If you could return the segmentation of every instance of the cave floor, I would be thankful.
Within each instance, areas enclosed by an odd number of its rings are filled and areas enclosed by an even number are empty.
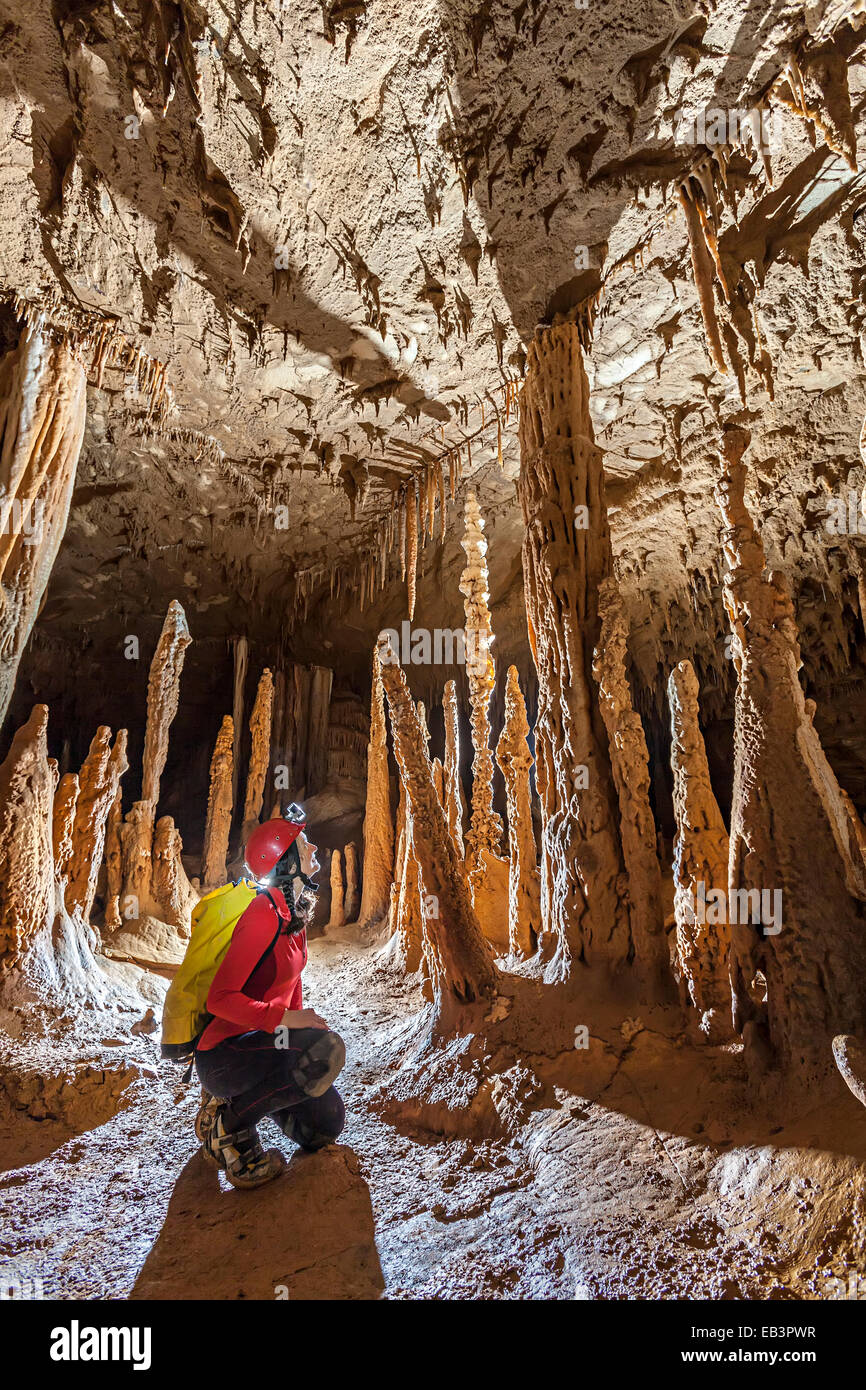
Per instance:
[[[58,1022],[4,1043],[0,1162],[0,1268],[36,1279],[45,1298],[633,1299],[866,1297],[866,1247],[862,1218],[866,1168],[866,1114],[841,1085],[820,1106],[790,1098],[783,1115],[750,1108],[735,1053],[694,1048],[649,1027],[593,1035],[590,1051],[520,1059],[543,1083],[518,1124],[497,1134],[439,1133],[383,1118],[377,1098],[392,1074],[422,1000],[412,984],[389,970],[376,949],[338,940],[312,941],[304,995],[346,1038],[349,1059],[340,1084],[349,1115],[341,1144],[314,1156],[295,1152],[283,1177],[255,1193],[235,1192],[198,1152],[192,1129],[199,1089],[178,1085],[177,1068],[158,1062],[157,1034],[131,1037],[132,998],[157,1005],[166,983],[131,966],[106,967],[128,992],[106,1012],[85,1011],[70,1031]],[[262,1138],[292,1148],[267,1121]]]

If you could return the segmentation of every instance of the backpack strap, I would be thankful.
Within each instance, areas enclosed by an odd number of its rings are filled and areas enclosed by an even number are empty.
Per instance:
[[[252,976],[274,950],[278,941],[283,928],[283,920],[276,902],[267,888],[257,889],[257,893],[264,893],[274,910],[277,920],[277,929],[272,940],[245,980],[244,985],[248,984]]]

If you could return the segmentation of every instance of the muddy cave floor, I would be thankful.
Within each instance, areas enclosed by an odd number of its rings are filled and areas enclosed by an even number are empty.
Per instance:
[[[584,1049],[524,1055],[492,1089],[505,1124],[490,1128],[491,1108],[470,1107],[445,1136],[384,1108],[377,1098],[399,1083],[399,1063],[423,1002],[413,984],[389,968],[379,948],[325,937],[311,943],[304,995],[346,1038],[349,1062],[339,1083],[349,1118],[340,1144],[315,1155],[302,1154],[266,1120],[261,1137],[292,1154],[285,1175],[257,1192],[235,1192],[199,1153],[192,1130],[199,1088],[178,1084],[179,1069],[159,1061],[158,1035],[130,1035],[145,1002],[158,1008],[166,982],[133,966],[101,962],[121,991],[107,1011],[85,1010],[71,1024],[46,1022],[43,1037],[3,1038],[0,1125],[0,1261],[41,1278],[44,1298],[367,1299],[808,1299],[838,1297],[836,1281],[866,1274],[863,1204],[866,1169],[866,1113],[835,1077],[822,1104],[791,1097],[769,1109],[750,1091],[736,1050],[696,1048],[653,1016],[641,1029],[611,1007]]]

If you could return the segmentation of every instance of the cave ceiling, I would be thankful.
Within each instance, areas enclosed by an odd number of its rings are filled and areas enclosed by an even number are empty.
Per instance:
[[[519,464],[513,393],[536,325],[570,313],[586,323],[594,427],[605,456],[615,557],[632,618],[635,668],[648,685],[682,648],[724,676],[718,513],[713,500],[713,455],[719,422],[735,418],[753,431],[750,501],[760,515],[768,553],[804,595],[831,600],[831,619],[800,615],[813,659],[835,661],[847,642],[855,541],[831,545],[822,518],[828,495],[864,483],[857,445],[866,405],[861,341],[866,194],[855,160],[864,135],[864,71],[856,5],[638,3],[450,0],[204,4],[4,1],[0,38],[0,97],[6,134],[0,178],[0,286],[62,325],[108,324],[166,371],[162,402],[118,365],[90,370],[87,430],[66,538],[47,593],[39,628],[100,645],[181,599],[196,638],[289,635],[300,656],[366,657],[375,626],[405,617],[405,589],[392,553],[385,588],[361,612],[356,586],[394,496],[427,465],[460,447],[463,483],[471,477],[488,517],[493,605],[519,589],[521,527],[514,486]],[[678,189],[702,152],[682,136],[682,121],[710,108],[749,109],[775,91],[773,136],[765,150],[745,142],[730,153],[718,244],[724,265],[748,276],[752,340],[740,375],[714,367],[707,346]],[[437,535],[425,547],[418,616],[459,621],[460,597],[442,600],[443,580],[460,568],[459,526],[440,543]],[[808,77],[803,99],[777,82],[794,54]]]

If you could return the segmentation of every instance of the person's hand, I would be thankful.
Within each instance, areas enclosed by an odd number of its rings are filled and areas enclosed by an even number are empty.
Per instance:
[[[299,1010],[285,1010],[281,1022],[282,1026],[291,1029],[299,1029],[310,1028],[329,1029],[329,1024],[311,1008],[307,1008]]]

